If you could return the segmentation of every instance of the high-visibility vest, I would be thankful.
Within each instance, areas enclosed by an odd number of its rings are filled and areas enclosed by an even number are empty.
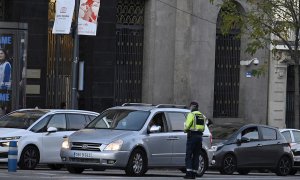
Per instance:
[[[201,112],[197,111],[192,111],[194,112],[190,112],[187,117],[185,124],[185,129],[183,130],[188,131],[195,131],[204,132],[205,128],[205,118],[202,114]]]

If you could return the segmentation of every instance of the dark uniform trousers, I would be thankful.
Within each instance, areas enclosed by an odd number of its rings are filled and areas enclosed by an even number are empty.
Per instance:
[[[198,170],[199,166],[199,158],[202,146],[202,134],[204,133],[197,131],[189,131],[187,136],[186,153],[186,160],[185,158],[186,166],[187,173],[189,171],[193,171],[195,174],[196,172],[194,171]]]

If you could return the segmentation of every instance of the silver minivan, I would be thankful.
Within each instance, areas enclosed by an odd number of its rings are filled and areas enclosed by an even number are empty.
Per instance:
[[[186,133],[183,132],[184,124],[187,115],[190,111],[181,106],[171,105],[164,105],[130,104],[131,103],[108,109],[96,118],[85,128],[74,133],[63,141],[61,152],[61,158],[70,173],[81,173],[86,169],[91,168],[95,170],[111,168],[124,169],[127,175],[134,176],[139,176],[143,175],[151,168],[176,168],[185,171],[186,138]],[[201,151],[200,164],[198,172],[198,176],[202,176],[207,168],[209,161],[207,151],[211,146],[211,134],[207,126],[203,135],[203,145]]]

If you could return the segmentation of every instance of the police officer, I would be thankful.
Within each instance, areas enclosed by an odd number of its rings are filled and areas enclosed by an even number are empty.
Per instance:
[[[185,161],[186,165],[186,175],[183,177],[186,179],[195,179],[199,165],[199,161],[200,151],[202,147],[202,135],[205,128],[205,118],[202,114],[202,113],[198,111],[198,103],[196,102],[191,102],[190,104],[190,108],[191,112],[188,115],[185,124],[184,130],[187,134],[186,153],[186,157]]]

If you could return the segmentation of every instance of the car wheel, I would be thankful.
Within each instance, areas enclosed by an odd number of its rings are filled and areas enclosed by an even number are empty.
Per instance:
[[[297,171],[296,169],[292,169],[289,174],[290,175],[294,175],[298,172]]]
[[[64,166],[61,164],[48,164],[47,166],[52,170],[59,170]]]
[[[281,176],[285,176],[289,175],[290,172],[292,167],[292,163],[289,157],[285,156],[281,157],[279,161],[275,172],[277,174],[275,175]]]
[[[129,159],[126,169],[125,168],[126,175],[133,176],[141,176],[145,174],[147,170],[147,160],[146,155],[144,151],[140,149],[135,149],[132,153]]]
[[[236,159],[233,155],[229,154],[227,154],[224,158],[222,164],[222,166],[220,170],[221,174],[231,175],[232,174],[235,172],[237,168],[237,164]]]
[[[84,168],[79,167],[67,166],[66,168],[69,173],[76,174],[81,174],[84,170]]]
[[[199,167],[197,173],[197,177],[202,177],[206,170],[208,166],[208,160],[204,152],[202,151],[200,152],[199,161]]]
[[[249,174],[250,170],[246,169],[240,169],[236,171],[241,175],[245,175]]]
[[[20,160],[19,161],[19,165],[20,169],[28,170],[32,170],[36,168],[36,167],[39,162],[40,156],[38,148],[34,146],[28,146],[24,148],[21,154]]]

